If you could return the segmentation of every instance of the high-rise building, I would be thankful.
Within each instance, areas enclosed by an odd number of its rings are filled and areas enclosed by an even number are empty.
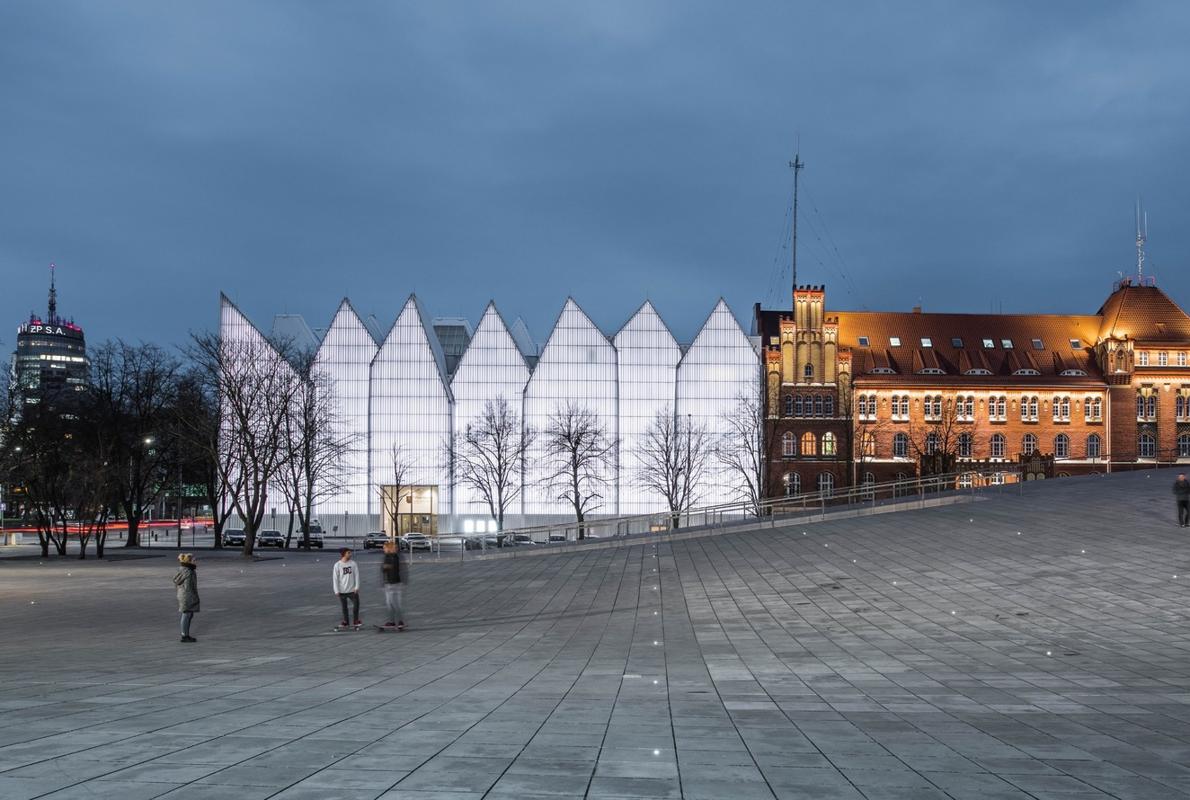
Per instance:
[[[23,408],[39,404],[55,404],[72,393],[84,391],[88,385],[90,364],[86,352],[84,331],[71,319],[58,315],[55,279],[55,267],[52,263],[47,313],[44,318],[33,313],[18,327],[16,349],[11,358],[11,376],[17,415]]]

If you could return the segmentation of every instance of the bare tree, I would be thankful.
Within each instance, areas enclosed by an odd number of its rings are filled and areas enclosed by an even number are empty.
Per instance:
[[[301,532],[301,547],[309,548],[309,531],[313,509],[319,502],[343,494],[351,479],[346,470],[346,458],[354,438],[344,433],[343,421],[334,398],[333,381],[317,364],[313,351],[296,355],[294,366],[298,383],[286,413],[282,443],[287,451],[280,474],[280,485],[290,510],[286,546],[290,545],[296,516]]]
[[[681,515],[698,502],[698,487],[705,477],[713,450],[711,438],[705,427],[694,423],[689,416],[677,416],[669,406],[657,412],[632,454],[636,463],[636,481],[638,485],[659,495],[665,500],[674,529],[679,527]]]
[[[392,482],[388,487],[380,486],[380,494],[381,506],[389,522],[388,532],[390,540],[400,535],[399,525],[400,505],[403,496],[410,488],[408,482],[412,467],[412,461],[405,455],[403,447],[399,444],[394,443],[390,449],[389,460],[391,470]],[[411,506],[412,496],[408,498]],[[385,492],[386,488],[392,491]]]
[[[281,475],[290,451],[285,445],[285,428],[292,401],[301,384],[294,370],[284,357],[285,347],[262,340],[224,340],[212,334],[199,334],[192,337],[191,356],[217,388],[220,406],[220,448],[227,447],[234,475],[228,482],[227,498],[238,517],[243,520],[245,532],[244,556],[252,556],[256,536],[265,515],[270,491]]]
[[[236,469],[235,451],[229,438],[220,436],[222,425],[222,407],[219,401],[217,377],[201,367],[191,367],[179,377],[173,411],[173,427],[180,446],[178,455],[179,471],[186,483],[200,486],[204,499],[211,510],[214,529],[214,547],[221,548],[223,527],[231,511],[230,495],[238,486],[242,473]]]
[[[497,530],[503,531],[506,512],[523,491],[523,475],[526,453],[536,437],[534,431],[523,426],[520,418],[503,395],[486,402],[479,417],[468,424],[463,432],[457,435],[452,454],[458,483],[471,489],[483,498],[497,524]]]
[[[729,489],[736,500],[747,505],[754,515],[759,516],[763,513],[763,503],[769,492],[769,473],[772,449],[775,445],[775,420],[769,420],[766,414],[764,400],[759,391],[754,394],[742,394],[737,397],[735,406],[722,415],[727,431],[719,438],[715,451],[718,462],[734,479]]]
[[[87,393],[93,412],[93,422],[102,428],[105,453],[111,469],[115,491],[127,522],[126,548],[139,546],[139,525],[167,486],[179,479],[175,468],[179,443],[173,435],[173,411],[179,367],[178,360],[153,344],[132,345],[121,341],[102,344],[92,355],[92,381]]]
[[[927,414],[924,409],[920,420],[911,416],[908,433],[910,445],[924,474],[948,474],[954,472],[960,456],[960,440],[964,433],[974,436],[975,425],[973,421],[974,414],[966,415],[959,398],[929,395],[922,400],[931,405],[931,411]]]
[[[72,415],[63,415],[57,408],[42,404],[34,404],[22,409],[4,437],[3,463],[8,473],[7,480],[12,488],[19,491],[25,514],[30,518],[36,529],[42,558],[48,557],[52,546],[57,554],[66,555],[68,532],[66,524],[71,465],[75,444]]]
[[[605,427],[592,410],[569,401],[551,415],[542,434],[547,465],[544,485],[557,493],[556,498],[567,502],[572,506],[578,523],[578,538],[585,538],[585,527],[583,523],[587,514],[599,507],[613,471],[616,443],[608,435]]]

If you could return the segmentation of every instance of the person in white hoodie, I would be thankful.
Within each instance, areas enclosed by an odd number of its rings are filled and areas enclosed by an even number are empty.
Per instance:
[[[333,570],[333,589],[340,601],[342,612],[342,620],[339,627],[348,627],[348,620],[353,620],[353,626],[362,625],[359,614],[359,591],[360,585],[358,564],[352,560],[352,550],[348,548],[340,548],[340,560],[335,562]],[[349,597],[353,603],[352,616],[348,616],[348,601]]]

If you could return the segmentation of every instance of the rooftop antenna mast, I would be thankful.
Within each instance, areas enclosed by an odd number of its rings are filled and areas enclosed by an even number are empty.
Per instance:
[[[794,174],[794,186],[793,201],[791,254],[792,280],[793,290],[797,291],[797,237],[799,172],[805,165],[800,159],[800,154],[795,151],[795,159],[788,163]]]
[[[1144,248],[1147,240],[1147,212],[1142,212],[1141,199],[1138,197],[1136,209],[1136,233],[1137,267],[1138,283],[1143,286],[1144,282],[1143,271],[1144,268],[1145,254]]]
[[[56,317],[56,298],[55,275],[55,263],[49,264],[51,281],[50,284],[48,304],[48,322],[55,325]]]

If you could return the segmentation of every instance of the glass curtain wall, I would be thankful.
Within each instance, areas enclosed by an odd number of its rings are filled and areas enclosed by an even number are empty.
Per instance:
[[[369,501],[370,513],[378,516],[384,513],[380,494],[395,483],[394,461],[404,469],[403,486],[436,490],[436,514],[449,514],[451,507],[450,479],[446,449],[451,433],[451,399],[444,375],[444,361],[441,351],[416,298],[410,296],[379,349],[370,369],[370,457],[371,487]],[[418,520],[418,525],[448,531],[450,525],[436,519]]]
[[[328,379],[337,418],[336,436],[351,441],[345,460],[343,481],[347,490],[336,497],[324,499],[317,510],[319,515],[367,514],[369,506],[368,467],[368,418],[370,383],[370,366],[378,351],[377,344],[348,300],[343,299],[316,353],[315,368]],[[330,520],[325,520],[329,529]]]
[[[713,441],[723,448],[742,447],[737,437],[732,435],[727,419],[736,414],[742,397],[758,402],[760,387],[760,364],[757,350],[725,302],[720,299],[680,362],[677,377],[677,414],[690,416],[692,424],[705,426]],[[722,466],[718,459],[711,459],[694,505],[713,505],[744,500],[742,476]]]
[[[489,303],[480,322],[451,379],[451,389],[454,401],[454,430],[460,438],[469,424],[480,418],[487,403],[504,398],[523,426],[523,393],[529,378],[529,370],[522,354],[494,303]],[[470,487],[458,485],[456,499],[456,515],[469,518],[474,517],[487,521],[491,518],[489,506],[480,494]],[[521,514],[522,498],[518,498],[507,511],[505,525],[515,524],[515,516]]]
[[[650,303],[646,302],[615,336],[614,343],[617,355],[618,391],[618,425],[620,441],[619,510],[620,515],[642,514],[666,510],[666,501],[660,493],[641,485],[640,473],[643,468],[638,455],[647,431],[659,414],[673,415],[675,410],[677,369],[681,356],[680,348],[667,326]]]
[[[592,413],[603,427],[608,438],[614,440],[617,436],[617,353],[607,338],[572,299],[568,298],[544,347],[525,391],[524,416],[526,424],[539,433],[529,453],[525,505],[525,514],[529,517],[564,518],[574,513],[569,503],[557,499],[558,492],[547,484],[550,471],[544,433],[549,426],[551,417],[571,403]],[[614,515],[618,512],[615,494],[617,466],[612,462],[604,472],[604,500],[591,513],[601,515]]]

